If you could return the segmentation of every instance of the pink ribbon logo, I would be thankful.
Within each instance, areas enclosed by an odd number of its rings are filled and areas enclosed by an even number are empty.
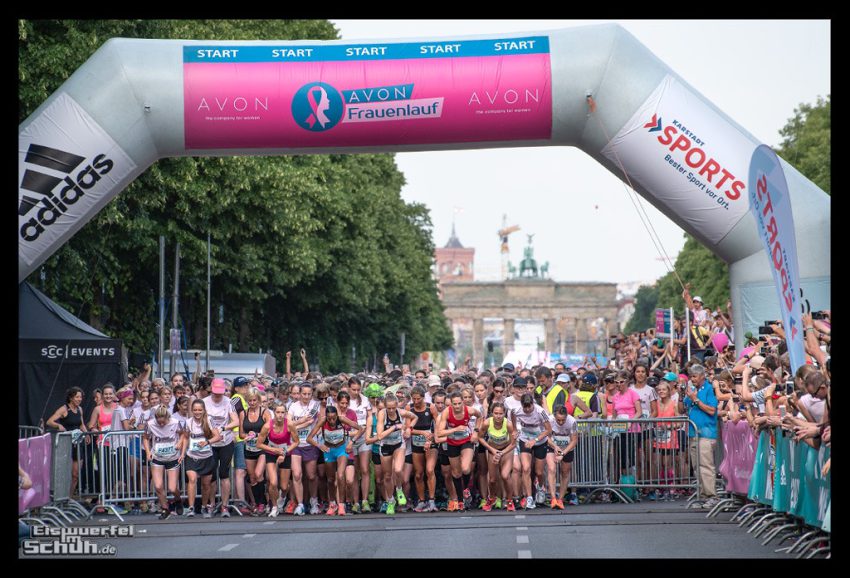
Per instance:
[[[311,89],[307,92],[307,96],[308,102],[313,112],[304,120],[312,130],[317,121],[324,128],[331,120],[324,114],[330,107],[330,101],[324,88],[318,86]],[[317,94],[319,95],[318,101]]]

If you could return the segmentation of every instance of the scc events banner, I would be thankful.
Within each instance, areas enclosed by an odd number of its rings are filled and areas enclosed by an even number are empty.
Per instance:
[[[342,147],[494,141],[545,140],[551,139],[552,115],[551,75],[548,36],[522,38],[386,44],[255,46],[184,46],[184,92],[185,144],[187,149]]]
[[[99,125],[68,94],[62,93],[19,135],[19,256],[29,265],[50,247],[74,223],[87,214],[128,175],[136,168],[135,163]]]
[[[715,244],[721,241],[747,212],[747,173],[750,157],[758,144],[732,126],[700,97],[668,74],[646,101],[601,152],[614,163],[618,175],[621,163],[631,179],[640,183],[648,193]]]
[[[790,358],[792,373],[805,363],[805,351],[801,321],[800,289],[796,242],[790,198],[786,181],[778,156],[766,145],[761,145],[753,152],[749,173],[749,207],[756,221],[758,233],[762,240],[770,263],[775,285],[778,295]]]

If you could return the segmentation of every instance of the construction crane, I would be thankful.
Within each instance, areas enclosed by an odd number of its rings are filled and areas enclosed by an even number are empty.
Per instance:
[[[507,215],[503,213],[503,219],[502,228],[497,232],[501,242],[501,275],[502,279],[508,279],[508,274],[509,248],[508,239],[509,235],[520,230],[519,225],[507,226]]]

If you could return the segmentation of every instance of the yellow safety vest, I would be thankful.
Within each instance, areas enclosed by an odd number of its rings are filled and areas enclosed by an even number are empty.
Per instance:
[[[550,415],[553,413],[553,405],[558,395],[563,391],[566,397],[565,401],[568,406],[570,394],[559,385],[556,383],[546,395],[545,400],[546,408]],[[535,393],[542,394],[542,386],[538,386]]]
[[[234,394],[231,398],[231,400],[238,398],[242,405],[245,412],[248,408],[248,404],[240,394]],[[235,441],[239,442],[246,441],[239,436],[239,426],[237,425],[236,427],[232,428],[234,433]]]
[[[595,392],[578,391],[576,395],[590,408],[590,400],[595,394]],[[584,414],[582,410],[576,407],[574,411],[573,417],[578,418]]]
[[[596,436],[601,435],[601,429],[596,425],[591,425],[581,419],[578,423],[578,431],[587,435]],[[594,392],[578,391],[577,394],[582,401],[590,408],[590,400],[597,394]],[[584,412],[576,406],[573,417],[578,418],[584,414]]]

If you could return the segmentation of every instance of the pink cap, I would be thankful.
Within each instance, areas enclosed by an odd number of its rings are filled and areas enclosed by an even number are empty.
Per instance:
[[[211,390],[213,394],[224,394],[226,391],[226,387],[224,379],[220,378],[213,378],[211,385]]]

